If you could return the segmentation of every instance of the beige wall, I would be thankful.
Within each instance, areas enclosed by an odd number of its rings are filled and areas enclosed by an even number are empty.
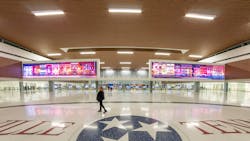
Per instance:
[[[240,61],[227,64],[226,65],[225,71],[227,72],[225,72],[226,76],[226,79],[250,79],[250,59],[246,59],[248,60],[244,60]]]
[[[0,77],[4,77],[17,78],[21,78],[22,76],[22,68],[21,64],[22,66],[21,62],[20,62],[13,60],[0,57]]]

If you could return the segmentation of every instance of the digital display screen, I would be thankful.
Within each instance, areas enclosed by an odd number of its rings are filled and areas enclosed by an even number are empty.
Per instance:
[[[183,64],[179,63],[159,62],[151,62],[151,72],[152,78],[176,78],[183,79],[181,78],[196,79],[206,79],[219,80],[223,80],[225,77],[225,67],[222,65],[212,65],[192,64]]]
[[[29,64],[23,64],[23,77],[26,78],[37,78],[56,77],[75,77],[92,78],[96,78],[97,76],[97,62],[93,61],[89,61],[91,62],[63,62],[49,63]]]

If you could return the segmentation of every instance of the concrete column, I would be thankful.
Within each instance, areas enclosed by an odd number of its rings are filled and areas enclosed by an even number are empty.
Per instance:
[[[150,81],[149,87],[150,91],[150,94],[154,93],[153,92],[153,81]]]
[[[20,81],[19,84],[20,97],[20,101],[23,102],[24,100],[24,95],[23,91],[24,93],[24,88],[23,81]]]
[[[54,81],[49,81],[49,92],[54,92]]]
[[[19,83],[19,87],[20,93],[22,93],[24,89],[23,82],[24,81],[20,81]]]
[[[199,93],[200,91],[200,82],[197,81],[196,83],[195,81],[194,88],[195,93]]]
[[[123,81],[122,86],[123,93],[125,93],[126,87],[126,85]]]
[[[228,82],[225,81],[224,84],[224,102],[223,100],[224,104],[227,103],[228,95]]]
[[[98,92],[99,88],[99,81],[95,81],[96,88],[96,92]]]
[[[194,82],[194,98],[195,102],[199,102],[199,97],[200,93],[199,95],[200,89],[200,82]]]
[[[225,81],[224,84],[224,93],[227,93],[228,91],[228,82]]]

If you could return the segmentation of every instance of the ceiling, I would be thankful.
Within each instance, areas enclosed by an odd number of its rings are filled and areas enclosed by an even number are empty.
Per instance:
[[[215,53],[231,46],[250,39],[250,1],[246,0],[175,0],[79,0],[44,0],[40,1],[34,0],[0,0],[0,36],[17,43],[41,55],[45,56],[49,53],[62,53],[62,56],[49,58],[54,59],[72,59],[99,58],[106,63],[102,66],[121,67],[119,61],[132,61],[131,68],[145,67],[148,59],[186,60],[191,61],[199,60],[188,57],[189,54],[201,55],[207,57]],[[80,55],[79,52],[64,52],[59,48],[80,47],[115,47],[120,46],[156,48],[162,48],[185,49],[189,50],[186,54],[177,53],[173,53],[169,56],[155,56],[154,51],[136,50],[133,55],[118,55],[115,50],[100,50],[94,55]],[[111,14],[107,12],[109,7],[140,8],[144,11],[140,14]],[[54,10],[59,9],[64,11],[66,15],[42,17],[36,17],[30,11],[45,10]],[[208,21],[196,19],[188,19],[183,16],[188,12],[210,14],[218,16],[212,21]]]

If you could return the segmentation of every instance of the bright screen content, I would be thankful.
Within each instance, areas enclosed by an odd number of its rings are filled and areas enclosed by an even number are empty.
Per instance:
[[[192,79],[207,79],[220,80],[224,79],[225,73],[225,67],[222,65],[211,65],[191,64],[184,64],[176,63],[158,62],[152,62],[151,70],[151,74],[153,78],[167,78]]]
[[[63,62],[61,63],[51,63],[31,64],[23,64],[23,77],[26,78],[31,78],[50,77],[78,77],[89,78],[93,78],[97,77],[97,62]]]

